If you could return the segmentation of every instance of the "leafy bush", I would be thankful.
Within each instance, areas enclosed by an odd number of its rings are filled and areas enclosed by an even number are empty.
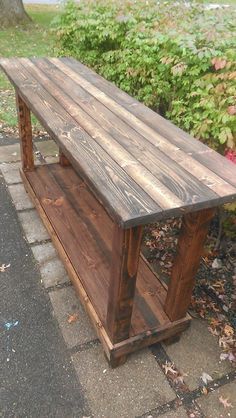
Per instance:
[[[92,1],[81,0],[78,6],[71,0],[66,3],[63,13],[54,22],[54,30],[57,35],[56,55],[69,55],[77,58],[117,85],[122,89],[171,120],[180,127],[219,151],[224,152],[226,148],[236,150],[236,12],[233,8],[214,10],[207,10],[198,1],[187,6],[183,3],[175,3],[171,1],[159,2],[153,0],[143,1]]]

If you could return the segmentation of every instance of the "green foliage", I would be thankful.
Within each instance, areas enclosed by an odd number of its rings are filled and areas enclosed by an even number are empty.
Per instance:
[[[148,1],[91,1],[81,0],[78,6],[74,1],[70,0],[66,3],[64,11],[54,22],[54,31],[57,36],[56,55],[68,55],[76,57],[116,84],[122,89],[171,120],[177,125],[223,153],[225,147],[236,148],[236,15],[235,8],[220,10],[207,10],[199,3],[193,3],[187,8],[183,3]]]

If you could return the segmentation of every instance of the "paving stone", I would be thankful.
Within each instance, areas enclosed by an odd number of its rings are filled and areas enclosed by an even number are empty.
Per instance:
[[[49,141],[44,141],[35,143],[36,147],[44,157],[54,156],[58,155],[58,147],[54,141],[52,140],[47,140]]]
[[[207,418],[229,418],[227,417],[236,418],[236,386],[235,382],[233,382],[223,386],[215,391],[210,393],[206,396],[200,398],[197,402],[202,409],[204,413]],[[220,403],[219,398],[221,397],[224,399],[228,399],[228,402],[232,404],[232,407],[224,408],[223,404]]]
[[[68,347],[71,348],[77,345],[82,344],[88,342],[97,338],[87,315],[80,303],[78,298],[72,286],[67,288],[58,290],[49,293],[50,298],[52,303],[54,312],[57,319],[63,335],[65,341]],[[78,314],[78,319],[74,322],[68,324],[68,317],[74,314]]]
[[[59,158],[55,156],[48,156],[50,157],[46,157],[45,159],[48,164],[58,163],[59,162]]]
[[[220,361],[220,351],[217,338],[210,334],[209,330],[208,330],[206,321],[195,319],[193,319],[189,329],[182,333],[181,337],[179,342],[169,346],[165,346],[165,350],[180,371],[189,374],[184,379],[191,390],[199,386],[201,382],[200,378],[203,372],[205,372],[213,378],[217,378],[232,370],[232,369],[228,361]]]
[[[21,183],[22,181],[19,171],[20,166],[21,168],[21,163],[19,162],[15,162],[17,163],[13,163],[9,164],[10,163],[4,164],[0,164],[0,169],[2,172],[5,180],[7,184]],[[0,150],[1,152],[1,148]]]
[[[57,252],[52,243],[48,243],[40,244],[33,247],[32,248],[33,253],[36,259],[39,264],[41,276],[45,287],[46,288],[60,284],[64,283],[69,282],[69,279],[66,271],[62,263],[58,257]]]
[[[18,142],[17,144],[2,146],[1,145],[0,152],[0,163],[6,162],[13,162],[20,161],[21,159],[20,150],[20,146]]]
[[[84,389],[91,410],[94,417],[99,418],[105,417],[120,418],[133,418],[153,409],[175,398],[175,394],[170,387],[163,373],[159,367],[154,357],[148,349],[137,352],[129,356],[125,364],[115,369],[110,368],[104,356],[101,345],[73,355],[72,359],[80,381]]]
[[[33,204],[26,191],[23,184],[19,184],[15,185],[9,185],[8,188],[9,191],[12,199],[15,206],[16,210],[21,210],[33,208]]]
[[[165,414],[161,415],[161,418],[188,418],[188,416],[184,408],[182,407],[175,410],[170,411]],[[150,418],[153,416],[151,415],[150,415]]]
[[[20,212],[18,215],[20,220],[26,237],[29,243],[32,243],[49,239],[49,236],[47,232],[36,211],[37,210],[30,210],[32,211],[24,212]]]

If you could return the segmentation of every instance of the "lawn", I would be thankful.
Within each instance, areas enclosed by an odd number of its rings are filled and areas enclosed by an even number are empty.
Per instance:
[[[50,24],[53,18],[60,12],[57,6],[37,5],[27,5],[26,9],[33,22],[25,26],[2,30],[0,30],[0,56],[3,57],[22,56],[26,57],[39,56],[46,56],[53,55],[53,35],[50,30]],[[10,84],[2,72],[0,74],[0,94],[1,98],[0,105],[0,127],[6,127],[4,126],[14,127],[17,123],[14,93]],[[37,123],[36,122],[35,118],[33,118],[33,124]]]

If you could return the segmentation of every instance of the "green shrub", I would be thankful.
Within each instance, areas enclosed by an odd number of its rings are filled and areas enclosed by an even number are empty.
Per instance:
[[[188,8],[182,3],[177,4],[171,1],[159,2],[153,0],[143,1],[91,1],[81,0],[78,6],[71,0],[66,3],[64,11],[54,23],[54,30],[57,35],[56,55],[69,55],[77,58],[116,84],[122,89],[171,120],[177,125],[221,152],[227,147],[236,150],[236,11],[232,8],[221,10],[207,10],[199,3],[192,3]]]

